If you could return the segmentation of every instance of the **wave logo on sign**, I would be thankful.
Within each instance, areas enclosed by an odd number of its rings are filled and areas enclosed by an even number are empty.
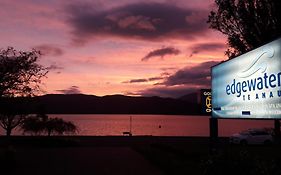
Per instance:
[[[206,92],[202,92],[204,93],[202,94],[204,98],[203,98],[205,103],[204,106],[204,108],[205,112],[210,113],[212,111],[211,98],[211,92],[205,91]]]
[[[211,112],[212,108],[211,103],[211,96],[210,95],[206,97],[205,106],[206,104],[206,112]]]
[[[245,78],[249,77],[254,74],[260,70],[263,74],[266,70],[268,65],[268,63],[272,57],[273,59],[274,53],[274,49],[271,47],[264,47],[260,53],[258,55],[253,61],[248,68],[243,71],[237,75],[241,78]]]

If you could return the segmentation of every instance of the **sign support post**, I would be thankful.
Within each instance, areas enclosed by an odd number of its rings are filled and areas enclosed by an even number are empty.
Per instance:
[[[217,140],[218,136],[218,119],[216,118],[211,117],[210,119],[209,117],[209,123],[210,133],[210,137],[212,141],[213,141]]]
[[[274,122],[274,133],[277,139],[278,138],[279,140],[280,136],[280,121],[277,119],[275,119]]]
[[[209,120],[209,131],[210,129],[209,134],[210,132],[209,141],[209,151],[211,154],[215,153],[218,145],[217,146],[218,140],[218,119],[216,118],[210,117]]]

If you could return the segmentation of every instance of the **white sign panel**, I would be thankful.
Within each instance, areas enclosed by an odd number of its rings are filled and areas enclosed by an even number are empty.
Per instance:
[[[276,40],[256,49],[228,61],[222,63],[212,68],[212,117],[219,118],[258,118],[277,119],[281,119],[281,38]]]

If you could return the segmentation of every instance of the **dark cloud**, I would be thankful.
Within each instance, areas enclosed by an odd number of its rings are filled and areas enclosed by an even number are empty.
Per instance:
[[[59,66],[55,63],[51,64],[51,65],[47,67],[47,70],[52,72],[55,71],[55,73],[60,74],[61,72],[61,70],[65,69],[61,66]]]
[[[66,10],[68,18],[67,21],[73,27],[74,41],[82,43],[88,41],[93,36],[98,36],[102,37],[107,36],[115,36],[148,40],[157,40],[173,38],[192,39],[197,35],[205,32],[208,28],[206,23],[208,12],[196,9],[186,9],[167,3],[138,3],[134,4],[130,4],[108,10],[98,11],[96,6],[93,6],[89,4],[77,5],[77,4],[68,6]]]
[[[65,94],[82,94],[82,93],[79,87],[77,86],[72,86],[66,89],[60,90],[56,90],[57,92]]]
[[[210,71],[211,67],[219,63],[220,62],[212,61],[208,61],[210,62],[205,62],[195,66],[191,67],[186,67],[177,71],[177,72],[168,77],[162,84],[167,86],[182,85],[189,85],[194,86],[209,87],[210,85],[210,79],[211,73]]]
[[[124,83],[141,83],[149,81],[146,79],[132,79],[132,80],[121,82]]]
[[[55,64],[52,64],[48,67],[46,68],[49,70],[60,70],[64,69],[64,68]]]
[[[164,78],[162,77],[152,77],[147,80],[149,81],[153,81],[162,80]]]
[[[145,61],[146,61],[151,58],[154,57],[160,57],[162,58],[167,55],[177,55],[181,52],[177,49],[172,47],[164,47],[166,48],[157,49],[150,52],[144,57],[140,60]]]
[[[140,83],[154,81],[161,80],[165,78],[163,77],[150,77],[152,78],[144,79],[134,79],[127,81],[121,82],[124,83]]]
[[[194,50],[194,52],[193,50],[189,56],[190,57],[192,57],[194,55],[200,53],[196,50]]]
[[[196,54],[200,52],[209,51],[224,50],[226,47],[226,45],[222,43],[203,43],[201,44],[197,44],[193,46],[190,48],[192,51],[192,52],[190,55],[191,58],[194,54]]]
[[[152,88],[150,88],[146,89],[135,92],[127,92],[124,94],[129,95],[151,96],[172,97],[180,97],[187,94],[191,93],[203,88],[210,88],[211,76],[211,70],[210,72],[211,67],[221,62],[212,61],[208,61],[210,62],[205,62],[192,67],[186,67],[182,69],[179,70],[173,74],[169,75],[169,74],[163,77],[160,77],[165,80],[161,83],[153,84],[156,85]]]
[[[168,76],[172,73],[167,72],[163,72],[162,71],[161,76]]]
[[[177,67],[164,67],[166,68],[161,68],[162,71],[166,71],[175,70],[179,68]]]
[[[60,56],[64,54],[64,51],[60,48],[56,46],[48,44],[44,44],[40,45],[33,47],[38,50],[44,55],[56,56]]]

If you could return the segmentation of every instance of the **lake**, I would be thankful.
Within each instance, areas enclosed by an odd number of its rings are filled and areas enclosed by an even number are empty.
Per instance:
[[[60,114],[55,115],[48,115],[51,117],[59,117],[69,121],[73,121],[79,128],[79,132],[78,135],[97,136],[117,135],[121,135],[125,131],[130,131],[130,116],[132,116],[132,131],[133,135],[142,135],[165,136],[209,136],[209,116],[198,116],[166,115],[132,115],[126,114],[118,115],[96,114],[91,114],[87,115],[81,114],[66,115]],[[253,128],[274,127],[274,121],[270,120],[249,120],[225,119],[223,120],[219,120],[219,136],[229,136],[235,133],[249,128]],[[21,135],[21,131],[18,130],[12,133],[14,135]],[[2,129],[0,131],[1,136],[4,133]]]

